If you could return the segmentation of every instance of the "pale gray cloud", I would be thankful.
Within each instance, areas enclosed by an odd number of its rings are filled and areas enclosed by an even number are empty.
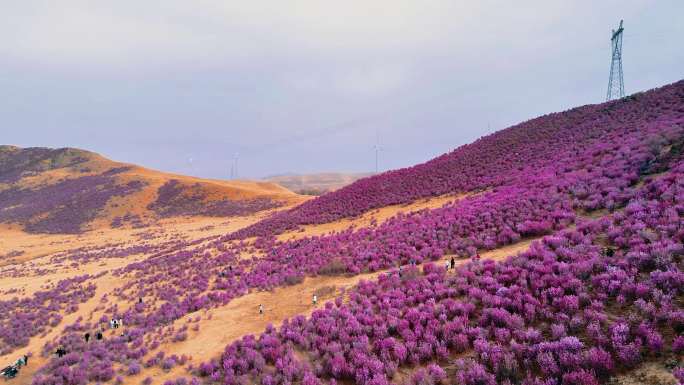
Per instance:
[[[373,146],[378,131],[383,145],[381,168],[404,167],[425,160],[489,132],[544,113],[602,101],[608,74],[610,28],[624,17],[626,25],[624,49],[626,90],[633,92],[682,79],[684,56],[678,37],[684,36],[684,26],[678,19],[684,12],[683,1],[421,1],[409,0],[345,1],[256,1],[242,2],[211,0],[183,1],[47,1],[25,0],[1,4],[0,25],[0,142],[29,146],[74,146],[90,149],[118,159],[166,170],[215,177],[227,177],[233,154],[239,151],[241,175],[251,177],[287,172],[340,171],[364,171],[374,168]]]

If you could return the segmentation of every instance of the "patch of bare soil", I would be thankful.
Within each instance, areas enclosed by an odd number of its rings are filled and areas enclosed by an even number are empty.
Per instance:
[[[609,385],[676,385],[679,383],[669,370],[660,362],[648,362],[626,373],[622,374],[610,379],[608,382]]]

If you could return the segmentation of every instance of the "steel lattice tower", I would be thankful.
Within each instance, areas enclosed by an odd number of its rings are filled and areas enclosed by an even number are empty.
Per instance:
[[[624,97],[624,89],[622,63],[622,40],[624,28],[623,27],[623,22],[621,19],[618,29],[612,31],[611,42],[612,49],[610,73],[606,100],[609,101],[613,99]]]

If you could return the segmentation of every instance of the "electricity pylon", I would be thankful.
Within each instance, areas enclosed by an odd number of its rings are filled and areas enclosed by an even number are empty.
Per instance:
[[[606,100],[609,101],[618,98],[624,97],[624,88],[622,64],[622,40],[624,28],[623,27],[623,20],[621,20],[618,29],[612,31],[611,40],[612,52],[610,73]]]

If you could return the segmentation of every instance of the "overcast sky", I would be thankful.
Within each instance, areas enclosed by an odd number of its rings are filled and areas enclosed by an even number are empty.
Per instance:
[[[610,60],[610,31],[625,18],[624,56],[625,89],[628,94],[684,79],[684,1],[504,1],[358,0],[333,1],[127,0],[108,1],[0,0],[0,143],[23,146],[76,147],[92,150],[114,159],[168,171],[215,178],[228,178],[234,154],[238,153],[238,175],[247,179],[288,172],[373,171],[376,136],[381,143],[380,170],[398,168],[419,163],[491,132],[539,115],[584,104],[601,102],[605,97]]]

